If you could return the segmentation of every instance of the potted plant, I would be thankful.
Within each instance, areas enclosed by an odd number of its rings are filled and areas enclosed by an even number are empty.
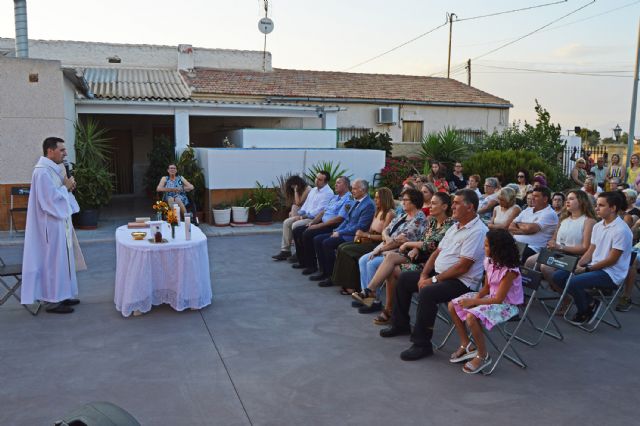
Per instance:
[[[113,189],[113,176],[108,170],[107,164],[109,148],[109,139],[105,137],[107,130],[99,128],[98,123],[90,119],[85,124],[78,120],[75,125],[75,143],[76,161],[73,165],[74,174],[77,184],[75,195],[80,207],[80,212],[74,216],[74,224],[81,229],[93,229],[97,227],[99,208],[109,203]]]
[[[256,215],[256,224],[271,224],[273,220],[273,212],[277,210],[276,206],[277,204],[277,195],[274,189],[262,185],[258,182],[256,182],[256,187],[252,190],[251,197],[252,203],[251,203]]]
[[[229,226],[231,218],[231,209],[229,204],[224,203],[220,203],[213,206],[212,210],[214,219],[214,226]]]
[[[246,195],[235,201],[232,207],[232,213],[233,223],[238,224],[244,224],[248,222],[249,212],[250,208],[252,204],[252,199],[247,195]]]

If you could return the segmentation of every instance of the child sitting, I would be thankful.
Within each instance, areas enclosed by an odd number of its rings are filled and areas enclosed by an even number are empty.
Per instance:
[[[464,364],[462,371],[473,374],[480,372],[492,363],[486,348],[484,337],[480,323],[488,330],[518,314],[518,305],[522,304],[524,300],[519,264],[518,251],[514,239],[510,233],[503,229],[494,229],[487,232],[484,245],[486,257],[484,263],[486,273],[484,286],[477,292],[470,292],[452,300],[448,305],[449,311],[461,341],[461,346],[451,355],[450,362],[455,363],[470,360]],[[477,348],[474,348],[468,336],[464,320],[471,332]]]

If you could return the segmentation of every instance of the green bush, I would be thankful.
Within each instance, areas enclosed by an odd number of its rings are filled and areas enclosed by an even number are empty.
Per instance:
[[[335,188],[335,183],[338,177],[345,176],[351,179],[352,175],[351,174],[347,175],[348,171],[347,169],[343,169],[340,162],[335,163],[334,165],[333,161],[322,161],[310,167],[304,177],[311,183],[311,186],[315,186],[315,179],[318,172],[323,171],[327,171],[330,175],[330,180],[329,184],[332,189]]]
[[[430,162],[435,161],[445,164],[450,171],[455,162],[464,160],[468,152],[468,147],[466,142],[456,130],[447,126],[443,131],[427,134],[421,144],[420,152],[420,156],[424,162],[424,167],[423,174],[427,175],[431,172]]]
[[[77,184],[75,195],[81,210],[97,209],[108,204],[111,198],[113,189],[113,175],[109,173],[107,165],[110,146],[106,128],[102,129],[96,121],[90,119],[85,122],[78,120],[75,125],[75,137],[76,161],[74,165],[74,174]]]
[[[202,211],[204,202],[205,184],[203,169],[200,167],[193,148],[189,145],[182,153],[177,163],[178,173],[183,176],[194,186],[193,195],[193,200],[197,208]]]
[[[252,190],[250,198],[252,201],[252,206],[256,213],[264,209],[271,209],[275,211],[277,210],[278,202],[278,196],[275,188],[270,188],[262,185],[256,181],[256,187]]]
[[[156,189],[159,182],[162,177],[168,175],[167,171],[168,165],[176,162],[175,149],[175,145],[166,135],[161,135],[154,138],[151,150],[148,155],[149,161],[149,165],[143,180],[145,188],[150,196],[156,193]],[[191,183],[195,185],[192,181]]]
[[[557,189],[561,189],[566,185],[564,176],[554,167],[535,153],[527,151],[505,150],[507,151],[489,151],[475,154],[463,163],[466,177],[477,173],[481,178],[481,186],[484,179],[488,177],[497,177],[503,180],[503,184],[512,183],[516,183],[516,174],[519,169],[527,169],[532,178],[534,172],[541,171],[547,176],[547,182],[550,188]]]
[[[387,132],[382,133],[378,132],[371,132],[359,137],[355,136],[343,144],[345,148],[380,150],[385,151],[386,157],[391,157],[392,145],[391,143],[392,139]]]
[[[380,175],[381,177],[378,187],[388,187],[393,193],[395,197],[398,197],[401,191],[403,181],[408,177],[420,172],[423,167],[423,160],[417,157],[391,157],[386,159],[385,166],[381,171]]]

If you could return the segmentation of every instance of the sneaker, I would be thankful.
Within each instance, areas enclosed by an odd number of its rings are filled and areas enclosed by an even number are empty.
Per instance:
[[[576,313],[568,322],[571,324],[578,326],[582,325],[589,319],[589,315],[588,314],[580,313]]]
[[[287,251],[281,251],[279,254],[272,256],[273,259],[277,261],[281,261],[285,260],[289,257],[291,256],[291,252]]]
[[[426,357],[433,355],[433,349],[431,344],[425,346],[421,346],[413,344],[410,348],[404,351],[400,354],[400,358],[405,361],[414,361]]]
[[[592,324],[598,317],[603,306],[602,302],[596,299],[594,302],[593,306],[591,308],[591,312],[587,315],[589,315],[587,321],[588,324]]]
[[[626,296],[621,296],[615,308],[616,311],[621,312],[627,312],[631,309],[632,303],[631,298]]]
[[[371,304],[371,305],[367,306],[366,304],[358,309],[358,312],[362,314],[374,313],[375,312],[382,311],[382,302],[378,300],[374,300]]]

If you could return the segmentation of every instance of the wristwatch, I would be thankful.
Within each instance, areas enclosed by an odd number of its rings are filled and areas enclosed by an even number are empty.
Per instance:
[[[590,266],[588,265],[587,264],[584,268],[584,271],[587,272],[591,272]]]
[[[438,282],[437,277],[437,275],[434,275],[432,278],[432,283],[436,283]]]

